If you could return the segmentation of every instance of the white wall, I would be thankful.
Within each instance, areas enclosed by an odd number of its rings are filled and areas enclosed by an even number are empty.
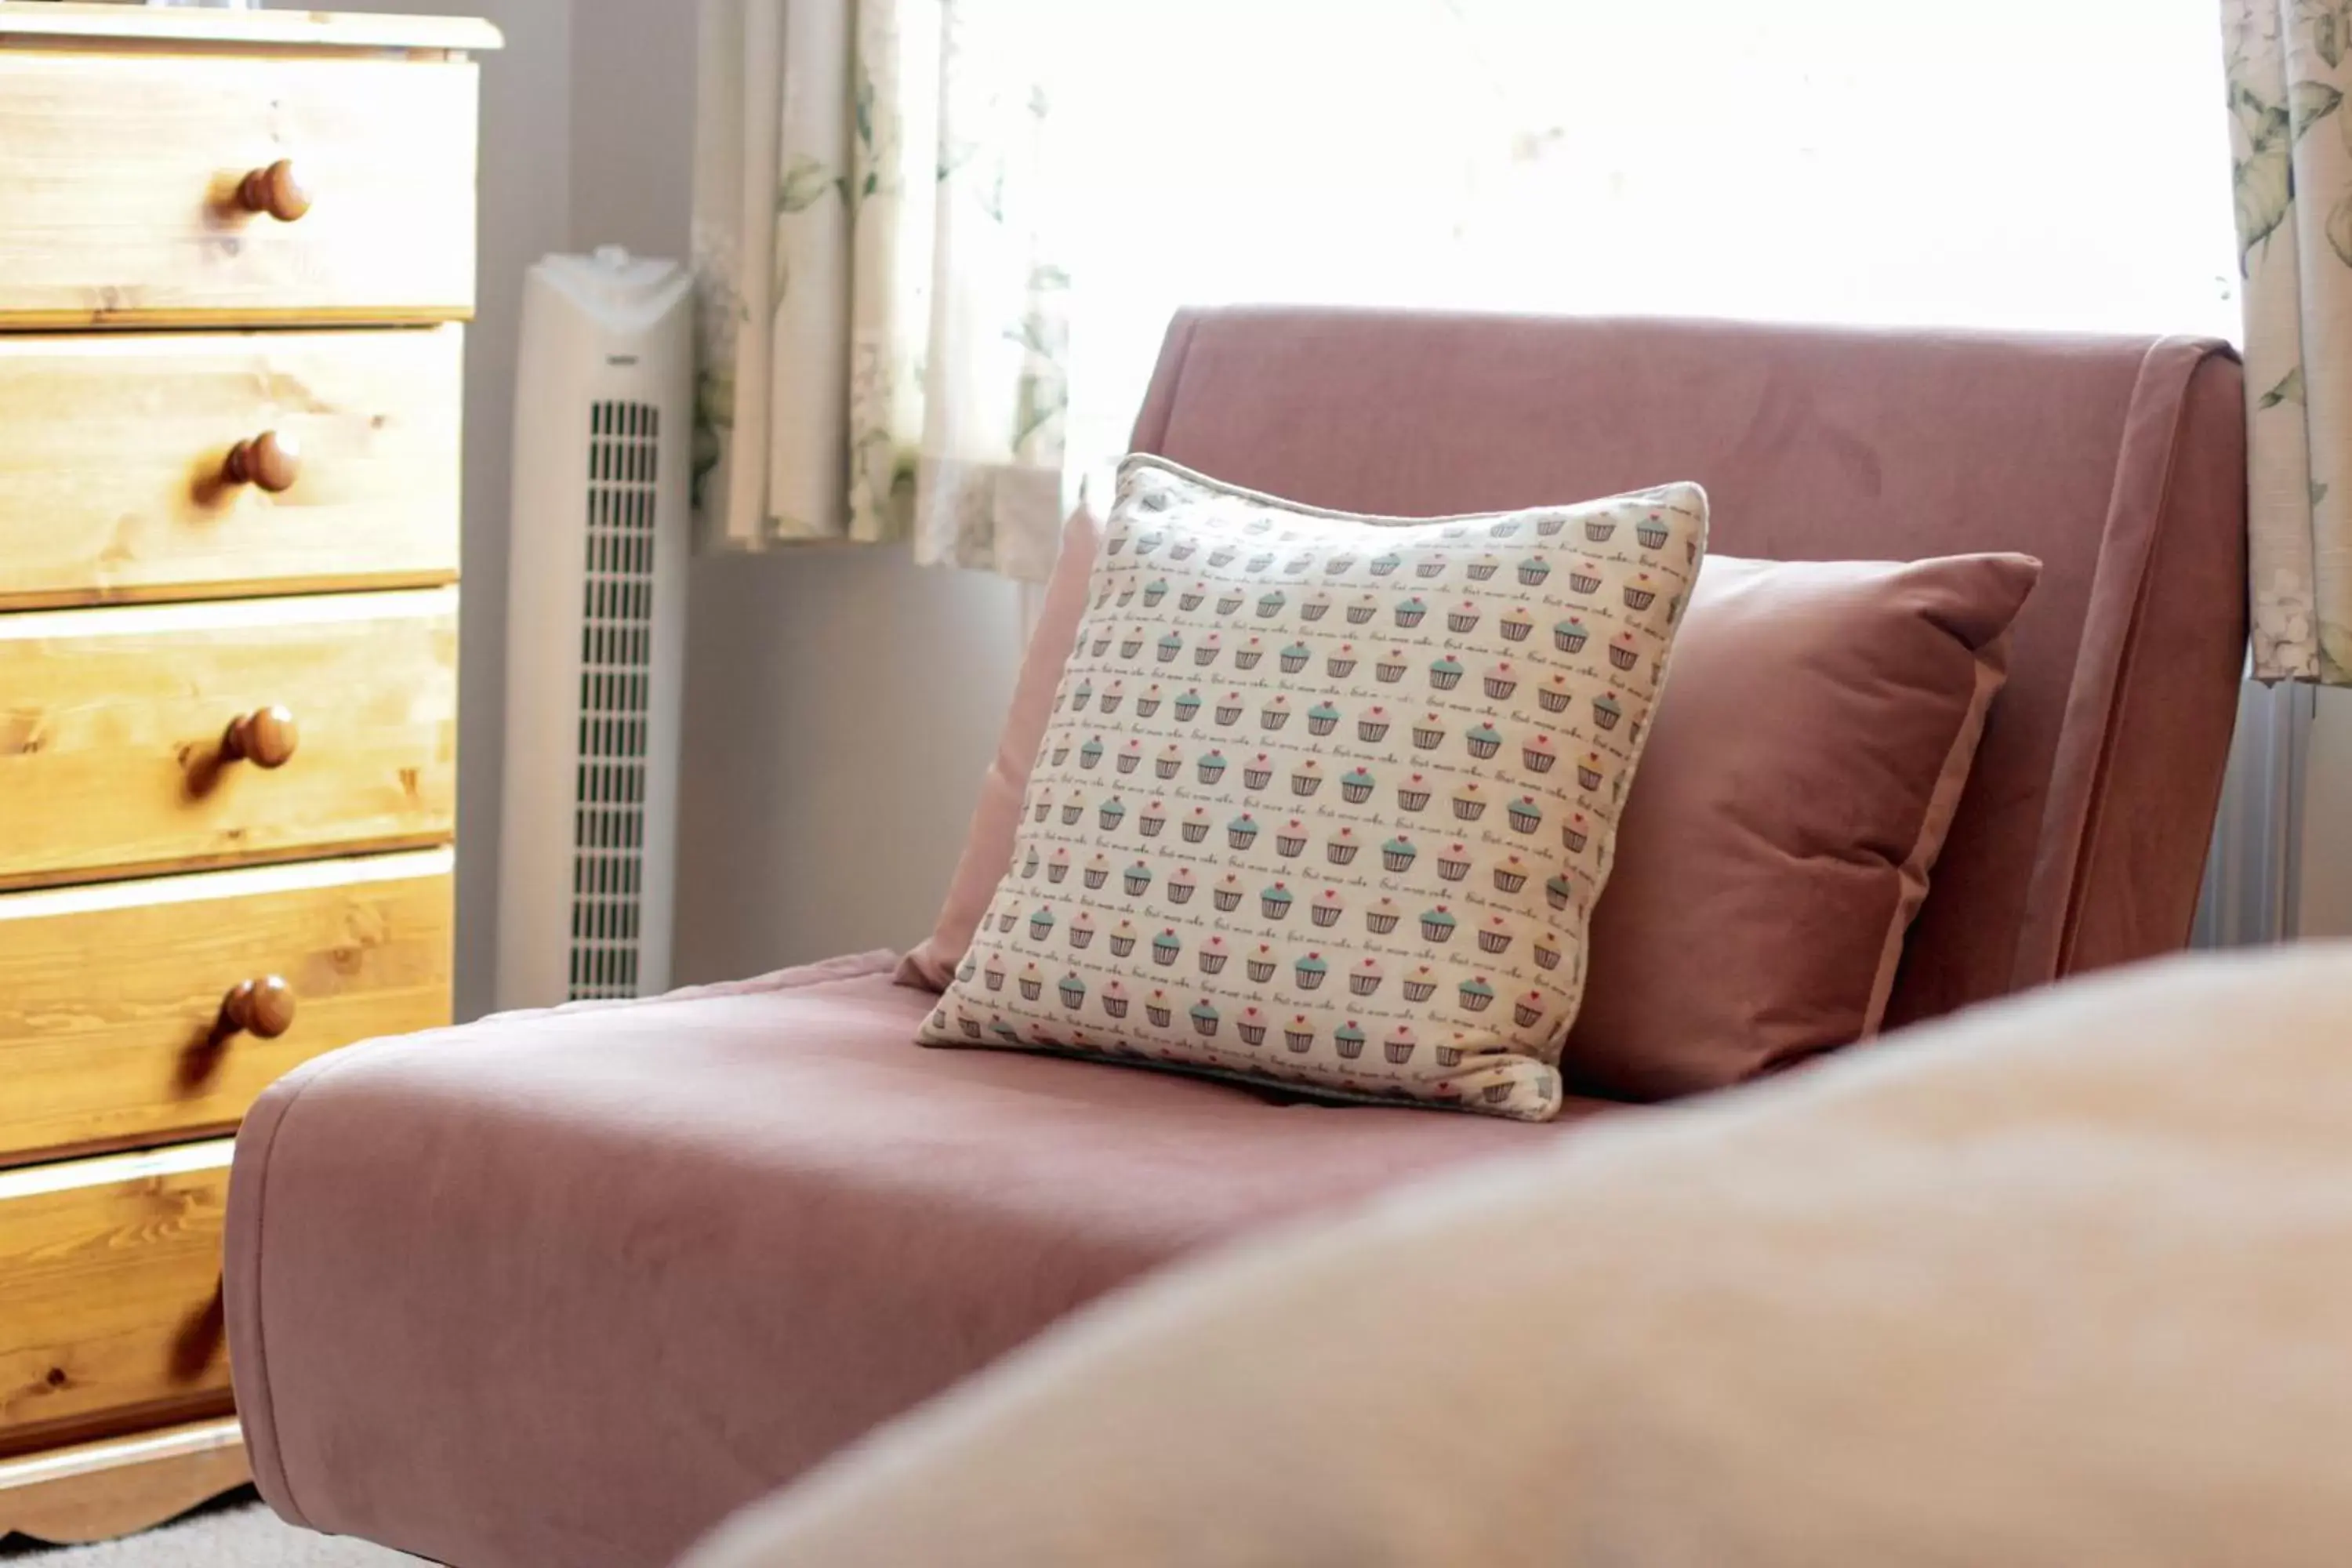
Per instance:
[[[2352,690],[2326,689],[2317,690],[2305,776],[2298,934],[2306,937],[2352,937]]]
[[[418,0],[371,0],[371,9],[433,15],[461,10],[488,17],[506,34],[506,49],[479,57],[483,78],[477,317],[467,331],[460,665],[458,919],[456,1011],[464,1019],[488,1010],[492,997],[503,701],[504,614],[513,371],[524,268],[541,255],[566,246],[570,222],[572,0],[473,0],[462,5]]]
[[[909,945],[928,931],[940,906],[1011,690],[1021,644],[1016,589],[1006,582],[913,565],[903,551],[840,547],[738,561],[701,561],[693,578],[678,947],[681,982],[732,976],[844,952]]]
[[[928,930],[961,841],[970,802],[1011,689],[1020,647],[1017,590],[993,578],[914,567],[902,550],[837,549],[697,560],[692,576],[677,964],[679,983],[730,977],[866,947],[908,945]],[[462,682],[457,1014],[470,1018],[489,1005],[496,913],[509,447],[521,270],[541,253],[612,242],[646,253],[684,257],[689,237],[695,7],[677,0],[473,0],[464,6],[395,0],[377,9],[422,12],[472,9],[505,29],[508,48],[484,59],[479,302],[468,350]]]

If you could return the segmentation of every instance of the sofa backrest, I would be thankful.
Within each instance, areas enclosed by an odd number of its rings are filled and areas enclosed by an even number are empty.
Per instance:
[[[1172,321],[1133,444],[1236,483],[1334,508],[1415,516],[1577,500],[1686,478],[1705,484],[1713,500],[1710,548],[1722,554],[1783,559],[1904,559],[1999,549],[2037,555],[2046,569],[2014,632],[2011,666],[1886,1016],[1890,1026],[2070,973],[2180,946],[2189,929],[2235,713],[2245,635],[2243,379],[2228,346],[2207,341],[1824,329],[1716,322],[1529,318],[1265,307],[1182,311]]]

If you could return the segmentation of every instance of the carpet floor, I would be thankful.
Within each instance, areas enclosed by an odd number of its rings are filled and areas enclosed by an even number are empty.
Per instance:
[[[421,1560],[349,1538],[323,1536],[285,1523],[269,1511],[247,1488],[217,1500],[166,1525],[132,1537],[87,1546],[49,1548],[14,1535],[0,1542],[0,1564],[7,1568],[424,1568]]]

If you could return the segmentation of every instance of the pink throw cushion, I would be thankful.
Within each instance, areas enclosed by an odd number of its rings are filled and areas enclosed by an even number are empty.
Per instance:
[[[899,983],[944,992],[970,944],[1013,855],[1021,802],[1052,714],[1053,700],[1087,606],[1088,584],[1099,542],[1099,525],[1083,500],[1066,522],[1060,550],[1023,663],[995,756],[982,782],[980,795],[945,903],[930,936],[902,957],[896,976]]]
[[[2008,631],[2037,579],[2041,563],[2020,554],[1983,554],[1906,563],[1770,563],[1714,556],[1706,562],[1676,647],[1673,674],[1620,827],[1616,870],[1594,913],[1588,991],[1561,1061],[1569,1084],[1587,1091],[1653,1100],[1725,1086],[1870,1035],[1878,1027],[1912,922],[1970,771],[1988,710],[2004,678]]]

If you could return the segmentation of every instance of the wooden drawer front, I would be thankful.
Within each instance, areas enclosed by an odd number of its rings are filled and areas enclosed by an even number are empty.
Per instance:
[[[448,840],[454,825],[457,595],[456,588],[184,605],[53,611],[0,616],[0,889],[363,848],[423,847]],[[225,732],[232,721],[272,704],[289,709],[299,731],[294,754],[275,769],[231,757]]]
[[[360,1039],[436,1026],[448,1021],[453,921],[450,850],[353,858],[0,895],[0,1164],[233,1128],[262,1089],[304,1059]],[[295,1004],[292,1026],[273,1038],[234,1028],[222,1014],[226,994],[239,982],[275,974],[289,983]]]
[[[229,334],[24,335],[0,338],[0,609],[452,581],[457,576],[462,327],[421,330]],[[269,432],[291,443],[299,458],[290,486],[276,493],[227,477],[231,448]]]
[[[7,193],[7,220],[0,225],[0,324],[448,320],[471,311],[477,68],[463,60],[11,49],[0,52],[0,190]],[[289,160],[310,206],[294,222],[245,208],[238,198],[246,174]]]
[[[232,1143],[226,1140],[164,1150],[0,1173],[0,1453],[226,1408],[231,1397],[219,1292],[220,1246]]]

